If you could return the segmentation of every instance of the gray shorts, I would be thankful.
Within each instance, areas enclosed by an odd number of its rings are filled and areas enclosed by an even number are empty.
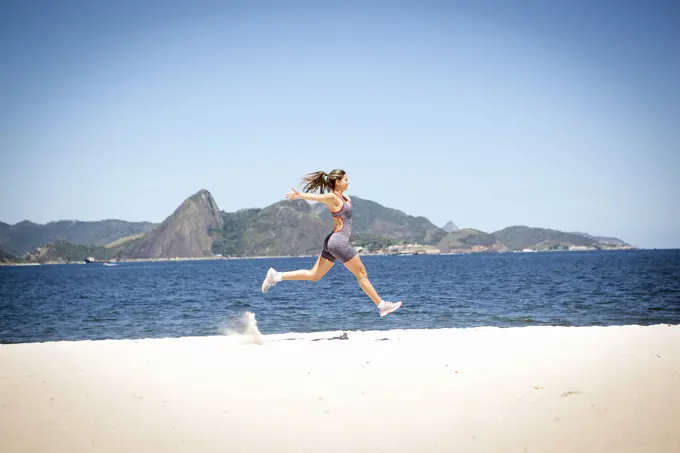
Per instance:
[[[330,261],[335,262],[337,258],[340,262],[345,263],[356,256],[356,252],[350,244],[349,237],[343,233],[343,230],[338,232],[331,232],[325,239],[321,256]]]

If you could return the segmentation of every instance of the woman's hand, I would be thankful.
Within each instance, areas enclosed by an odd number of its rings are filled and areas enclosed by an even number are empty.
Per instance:
[[[301,195],[300,194],[296,189],[292,188],[292,189],[290,192],[286,193],[285,197],[288,199],[294,200],[300,198]]]

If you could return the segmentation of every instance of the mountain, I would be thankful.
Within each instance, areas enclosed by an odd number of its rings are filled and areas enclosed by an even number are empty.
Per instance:
[[[285,200],[271,205],[263,209],[247,209],[232,213],[223,212],[224,230],[216,236],[212,252],[232,256],[279,256],[316,254],[320,253],[324,238],[332,231],[333,223],[328,209],[324,203],[309,203],[303,200]],[[396,243],[413,242],[430,244],[438,242],[446,233],[423,217],[414,217],[397,210],[385,207],[377,203],[354,196],[352,197],[353,217],[352,241],[355,246],[361,246],[374,251]]]
[[[15,263],[23,261],[19,258],[9,253],[4,252],[0,249],[0,263],[6,264],[7,263]]]
[[[108,249],[102,246],[86,245],[75,244],[65,241],[58,241],[42,246],[27,255],[29,261],[41,263],[82,263],[89,258],[93,258],[98,261],[102,261],[109,260],[116,257],[116,251]]]
[[[436,244],[446,235],[445,231],[431,223],[427,218],[421,216],[417,217],[409,215],[397,209],[389,208],[372,201],[356,196],[351,197],[353,212],[352,220],[353,224],[352,234],[358,238],[387,238],[401,242],[425,244]],[[332,219],[327,207],[321,203],[317,203],[315,208],[322,220],[327,224],[329,229],[332,228]]]
[[[222,232],[215,232],[214,253],[231,256],[278,256],[319,254],[325,237],[332,231],[333,223],[328,209],[324,203],[309,203],[303,200],[285,200],[260,209],[246,209],[231,213],[223,212],[224,228]],[[447,234],[423,217],[414,217],[395,209],[387,208],[375,202],[352,196],[353,214],[352,240],[354,245],[377,249],[383,248],[396,243],[411,242],[430,244],[437,242]]]
[[[94,245],[101,246],[124,237],[147,232],[153,229],[156,225],[150,222],[129,222],[113,219],[98,221],[81,221],[65,220],[47,223],[43,225],[25,221],[12,225],[0,222],[0,249],[13,254],[20,256],[34,250],[39,246],[60,241],[65,241],[81,245]]]
[[[145,222],[134,223],[115,220],[96,222],[63,221],[40,225],[26,221],[13,225],[0,223],[0,248],[11,254],[1,254],[0,259],[6,262],[13,260],[8,244],[15,249],[28,247],[31,252],[26,259],[39,262],[81,262],[90,257],[99,260],[134,258],[199,258],[220,254],[226,256],[279,256],[316,255],[320,253],[324,238],[332,231],[333,223],[327,207],[320,203],[309,203],[303,200],[284,200],[262,208],[243,209],[235,212],[221,212],[209,191],[203,189],[186,199],[160,224]],[[417,244],[446,252],[459,251],[477,252],[534,249],[568,249],[575,245],[593,248],[631,248],[627,243],[615,238],[597,237],[582,233],[567,233],[555,230],[522,226],[512,226],[491,234],[471,228],[459,230],[453,222],[448,222],[445,229],[436,227],[426,217],[418,217],[354,196],[352,246],[363,248],[365,252],[383,250],[398,244]]]
[[[579,235],[596,241],[599,245],[608,246],[625,247],[631,245],[620,239],[612,237],[593,236],[589,234],[585,233],[577,232],[572,232],[571,234]]]
[[[224,226],[224,221],[217,205],[209,191],[203,189],[188,198],[168,217],[159,226],[133,241],[124,248],[124,255],[133,258],[143,258],[200,257],[212,255],[212,248],[214,237],[213,230],[222,230]]]
[[[442,229],[447,233],[451,233],[454,232],[459,231],[459,229],[457,225],[451,221],[450,221],[446,223]]]
[[[224,227],[222,232],[215,232],[216,237],[212,252],[225,255],[238,256],[280,256],[314,254],[320,253],[325,237],[332,229],[323,222],[309,204],[303,200],[285,200],[273,204],[262,209],[248,209],[231,213],[223,212]]]
[[[513,250],[521,250],[527,248],[539,248],[544,249],[553,248],[557,246],[589,246],[591,247],[599,245],[596,240],[581,235],[563,232],[551,229],[535,228],[524,226],[511,226],[493,233],[499,240],[509,248]]]
[[[478,249],[488,251],[507,251],[508,247],[499,240],[496,236],[474,229],[469,228],[452,232],[443,237],[436,247],[443,252],[462,251]]]

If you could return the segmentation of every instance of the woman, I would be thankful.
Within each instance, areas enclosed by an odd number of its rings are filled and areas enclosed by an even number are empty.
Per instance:
[[[327,174],[322,171],[309,174],[302,180],[306,183],[302,193],[294,189],[286,194],[286,198],[294,200],[300,198],[307,200],[322,202],[328,206],[334,222],[334,229],[325,239],[321,254],[311,270],[299,270],[287,272],[278,272],[274,269],[270,268],[262,285],[263,294],[281,280],[305,280],[318,281],[332,268],[337,259],[341,261],[356,277],[360,286],[363,290],[375,304],[381,317],[393,312],[402,306],[402,301],[397,303],[384,301],[378,295],[368,278],[366,270],[360,258],[351,246],[350,241],[352,226],[352,210],[351,199],[344,195],[349,183],[346,173],[342,170],[336,169]],[[310,193],[318,190],[319,194]]]

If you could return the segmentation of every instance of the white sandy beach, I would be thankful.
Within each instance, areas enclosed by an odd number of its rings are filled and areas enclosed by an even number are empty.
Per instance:
[[[90,452],[431,452],[640,452],[680,452],[680,325],[579,328],[547,327],[348,332],[348,340],[328,340],[343,333],[265,335],[263,344],[253,344],[246,335],[168,339],[64,342],[0,345],[0,451],[5,453]]]

